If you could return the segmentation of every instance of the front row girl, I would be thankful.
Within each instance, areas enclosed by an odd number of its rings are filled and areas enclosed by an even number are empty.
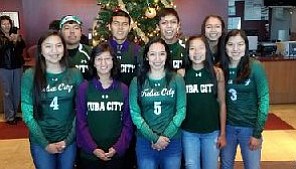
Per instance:
[[[79,148],[81,148],[80,155],[81,164],[83,169],[96,169],[100,168],[109,169],[122,169],[122,158],[129,145],[133,131],[129,108],[129,99],[127,86],[116,79],[119,72],[119,64],[111,48],[108,43],[102,43],[92,49],[90,64],[89,66],[92,79],[89,81],[85,81],[80,85],[76,100],[77,114],[77,143]]]
[[[218,169],[218,159],[220,151],[226,144],[225,130],[226,116],[225,93],[225,84],[223,71],[219,68],[214,66],[210,50],[205,38],[202,36],[191,36],[187,42],[187,52],[188,56],[186,59],[186,72],[184,78],[186,86],[187,102],[186,117],[182,125],[182,142],[186,169]]]
[[[76,90],[82,80],[82,76],[79,70],[75,68],[68,68],[67,63],[67,55],[65,42],[58,32],[49,32],[40,37],[37,46],[37,58],[35,67],[27,70],[22,77],[21,96],[21,104],[23,119],[29,129],[29,135],[31,155],[32,156],[35,167],[39,169],[72,169],[74,162],[76,153],[75,132],[75,116],[74,101]]]
[[[269,91],[267,77],[264,68],[261,63],[253,58],[249,58],[248,40],[244,31],[235,29],[230,31],[225,38],[225,57],[222,57],[221,63],[226,77],[227,87],[226,85],[227,93],[227,120],[226,133],[227,143],[226,147],[222,149],[221,158],[222,169],[232,169],[234,165],[234,161],[236,153],[237,146],[240,145],[242,157],[244,162],[244,169],[259,169],[260,167],[261,152],[262,146],[262,132],[267,119],[269,108]]]
[[[170,51],[163,39],[158,38],[152,40],[145,46],[143,60],[143,64],[141,68],[139,76],[134,78],[131,83],[130,90],[130,106],[132,119],[137,128],[136,155],[137,155],[138,169],[154,169],[158,168],[163,169],[179,169],[181,161],[181,135],[180,126],[185,117],[186,105],[186,100],[185,85],[182,77],[176,74],[170,67],[171,63]]]

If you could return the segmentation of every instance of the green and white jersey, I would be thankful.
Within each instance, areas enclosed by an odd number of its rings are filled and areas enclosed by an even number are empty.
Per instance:
[[[122,52],[122,57],[117,59],[120,64],[121,73],[119,79],[119,80],[127,85],[129,85],[131,81],[136,74],[137,66],[137,62],[139,47],[132,43],[128,43],[130,44],[126,47],[127,49]]]
[[[138,64],[140,63],[139,57],[140,55],[139,54],[140,46],[139,46],[133,42],[129,41],[130,40],[125,40],[122,44],[118,44],[114,39],[115,38],[110,38],[109,41],[108,41],[111,46],[113,50],[116,55],[117,59],[120,64],[120,75],[119,80],[129,86],[131,82],[131,81],[136,74],[138,68]]]
[[[186,50],[185,49],[179,42],[180,41],[178,41],[173,44],[168,44],[170,50],[172,63],[172,67],[174,70],[178,70],[179,69],[184,68],[184,59],[186,54]]]
[[[74,68],[69,68],[61,73],[57,74],[46,73],[46,77],[47,83],[46,87],[42,90],[41,99],[42,107],[42,111],[43,119],[35,119],[33,115],[33,94],[32,96],[34,69],[28,69],[24,74],[22,78],[21,97],[21,104],[23,116],[24,121],[28,127],[30,132],[30,141],[42,145],[44,148],[47,144],[64,140],[66,141],[66,144],[70,144],[74,141],[75,131],[75,109],[74,111],[75,103],[75,96],[78,85],[82,82],[82,77],[81,73],[78,69]]]
[[[81,71],[83,75],[84,78],[87,78],[88,74],[88,64],[90,59],[91,47],[83,44],[79,44],[78,48],[72,51],[73,50],[68,50],[69,54],[69,56],[68,58],[70,67],[75,67]]]
[[[235,126],[250,127],[254,128],[253,137],[260,138],[266,121],[269,109],[269,91],[267,77],[262,64],[258,61],[250,58],[250,66],[251,72],[249,78],[244,82],[239,84],[234,82],[237,75],[237,68],[229,68],[229,79],[227,83],[226,89],[227,89],[226,95],[227,107],[227,124],[230,125]]]
[[[186,71],[184,78],[186,86],[187,104],[186,113],[186,117],[182,124],[182,129],[190,132],[199,133],[210,133],[214,131],[219,130],[220,123],[219,119],[219,104],[217,99],[217,95],[214,91],[214,84],[209,72],[204,68],[200,70],[194,70],[191,68]]]
[[[130,88],[130,106],[132,119],[134,123],[137,127],[139,136],[143,136],[147,139],[151,141],[156,142],[161,135],[170,138],[176,137],[180,135],[179,129],[181,124],[185,117],[186,105],[186,97],[184,80],[181,76],[174,74],[171,80],[167,86],[167,83],[165,77],[161,79],[157,80],[148,78],[144,83],[142,90],[138,93],[137,79],[136,77],[132,80]]]

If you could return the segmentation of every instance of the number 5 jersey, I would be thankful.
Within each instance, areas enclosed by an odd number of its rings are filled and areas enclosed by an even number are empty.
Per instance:
[[[142,87],[141,92],[138,92],[137,79],[138,78],[134,78],[131,84],[130,89],[130,106],[132,119],[138,130],[138,136],[143,136],[147,139],[151,141],[156,142],[160,136],[165,136],[169,138],[180,136],[180,126],[185,117],[186,101],[185,85],[184,81],[182,77],[176,74],[175,73],[172,77],[171,81],[167,84],[165,76],[161,79],[157,80],[151,79],[148,76]]]

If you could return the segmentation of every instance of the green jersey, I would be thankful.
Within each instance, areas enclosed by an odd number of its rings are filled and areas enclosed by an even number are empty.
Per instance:
[[[182,129],[190,132],[199,133],[210,133],[219,129],[220,122],[219,121],[219,105],[216,94],[214,88],[213,80],[211,77],[209,72],[204,68],[197,71],[192,69],[187,70],[184,78],[186,86],[187,102],[186,117],[182,124]]]
[[[125,40],[122,44],[118,44],[113,38],[109,39],[109,43],[111,46],[114,52],[116,53],[118,62],[120,63],[120,75],[119,80],[129,86],[131,81],[136,74],[138,67],[138,63],[140,63],[138,59],[139,58],[139,54],[140,46],[139,46],[136,44],[127,40]]]
[[[79,45],[77,49],[73,49],[69,50],[68,48],[69,56],[69,64],[71,67],[75,67],[81,71],[83,75],[84,78],[87,78],[88,74],[88,64],[90,59],[91,47],[83,44],[79,44]]]
[[[99,91],[93,82],[94,81],[89,81],[88,88],[86,94],[87,114],[86,118],[90,134],[100,149],[105,150],[103,151],[108,152],[108,149],[114,145],[117,141],[120,136],[122,128],[122,122],[121,122],[123,107],[123,92],[122,92],[119,84],[113,85],[115,87],[106,91]],[[81,154],[87,158],[94,159],[98,158],[92,154],[90,155],[82,151]]]
[[[226,86],[227,90],[226,94],[227,108],[227,125],[247,127],[254,127],[253,136],[260,139],[266,120],[269,109],[269,91],[267,78],[263,67],[258,60],[250,59],[250,66],[251,72],[249,78],[242,83],[239,84],[234,81],[237,75],[237,68],[229,68],[229,79]]]
[[[138,93],[137,79],[136,77],[132,80],[130,88],[130,106],[132,119],[138,130],[138,136],[143,136],[147,139],[151,141],[156,142],[161,135],[170,138],[180,136],[180,132],[179,128],[181,124],[185,117],[186,105],[186,97],[184,79],[180,76],[175,73],[168,85],[167,84],[165,77],[161,79],[157,80],[148,78],[144,83],[140,92]]]
[[[70,144],[74,141],[75,131],[75,112],[74,108],[75,94],[78,87],[82,80],[82,76],[80,72],[75,68],[69,68],[61,73],[57,74],[46,73],[46,78],[47,84],[43,90],[41,95],[42,119],[35,119],[33,115],[33,95],[32,91],[33,87],[34,69],[28,69],[24,74],[22,78],[21,95],[21,104],[23,119],[29,129],[30,133],[30,141],[38,144],[45,147],[50,143],[56,142],[65,140],[66,144]]]
[[[178,42],[180,41],[178,41],[173,44],[168,44],[170,50],[172,63],[172,67],[174,70],[178,70],[179,69],[184,68],[184,59],[186,52],[185,48]]]

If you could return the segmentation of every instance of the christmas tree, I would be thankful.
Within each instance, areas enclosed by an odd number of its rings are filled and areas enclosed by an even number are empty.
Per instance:
[[[106,40],[109,38],[110,34],[109,30],[107,26],[109,23],[110,18],[112,14],[112,11],[120,9],[126,11],[130,15],[132,20],[131,25],[132,28],[129,37],[130,39],[139,44],[142,45],[148,42],[150,37],[159,36],[159,30],[157,30],[157,20],[156,16],[158,11],[163,8],[168,7],[175,7],[172,0],[97,0],[98,4],[101,8],[98,15],[97,22],[96,26],[94,27],[93,36],[94,43],[98,43]]]

